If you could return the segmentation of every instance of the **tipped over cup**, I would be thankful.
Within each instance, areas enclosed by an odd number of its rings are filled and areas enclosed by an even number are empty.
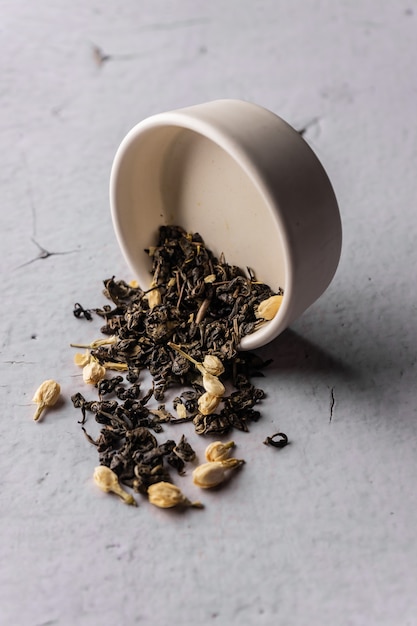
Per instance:
[[[149,289],[151,277],[151,261],[145,250],[156,243],[160,225],[179,225],[189,232],[198,232],[216,256],[223,254],[228,263],[252,270],[257,279],[269,285],[274,291],[283,290],[282,304],[274,318],[240,341],[240,349],[249,350],[267,344],[282,332],[323,294],[335,274],[340,257],[342,237],[341,221],[336,198],[327,174],[315,154],[298,132],[275,114],[255,104],[237,100],[218,100],[151,116],[137,124],[123,140],[115,156],[110,176],[110,204],[115,233],[124,257],[143,289]]]

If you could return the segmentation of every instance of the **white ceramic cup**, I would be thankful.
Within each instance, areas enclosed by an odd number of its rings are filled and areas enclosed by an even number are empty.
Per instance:
[[[115,156],[110,178],[110,198],[112,218],[118,242],[128,264],[144,289],[149,288],[151,262],[144,249],[155,244],[159,225],[178,224],[190,232],[199,232],[208,247],[218,256],[223,252],[228,263],[251,268],[258,279],[268,284],[276,291],[280,287],[285,291],[282,304],[275,318],[241,341],[241,350],[254,349],[271,341],[307,309],[324,291],[332,280],[340,258],[342,234],[337,201],[328,177],[316,156],[297,131],[273,113],[257,105],[237,100],[218,100],[152,116],[137,124],[123,140]]]

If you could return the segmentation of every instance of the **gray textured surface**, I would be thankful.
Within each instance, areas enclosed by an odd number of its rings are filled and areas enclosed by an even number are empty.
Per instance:
[[[0,115],[1,271],[3,302],[1,315],[0,528],[0,624],[6,625],[182,624],[412,626],[417,623],[416,360],[416,196],[417,5],[415,1],[267,1],[89,1],[1,0]],[[68,397],[82,386],[68,343],[96,336],[93,326],[73,319],[72,303],[101,306],[101,280],[113,274],[130,279],[113,236],[108,207],[108,179],[112,158],[122,137],[137,121],[153,113],[220,97],[238,97],[267,106],[298,128],[307,126],[306,137],[327,169],[339,199],[344,228],[344,248],[339,271],[329,290],[290,330],[260,353],[275,359],[264,384],[268,394],[261,419],[248,434],[236,433],[239,454],[248,461],[243,471],[220,493],[204,493],[205,510],[179,514],[157,510],[143,501],[136,510],[98,492],[90,479],[97,457],[83,437]],[[37,425],[32,420],[31,398],[39,382],[52,376],[61,382],[65,402]],[[263,438],[278,428],[287,432],[293,444],[278,452],[262,445]],[[91,45],[97,45],[111,58],[98,67]],[[40,258],[36,243],[57,255]],[[336,398],[330,420],[331,390]],[[188,494],[198,495],[187,481]]]

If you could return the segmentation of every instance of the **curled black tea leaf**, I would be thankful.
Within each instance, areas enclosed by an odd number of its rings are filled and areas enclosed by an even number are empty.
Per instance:
[[[281,448],[285,447],[289,442],[286,434],[281,432],[278,432],[271,436],[266,437],[265,441],[263,443],[266,445],[270,445],[274,447]]]
[[[92,316],[91,311],[90,309],[86,309],[79,303],[75,303],[73,313],[76,318],[83,318],[89,321],[92,321]]]

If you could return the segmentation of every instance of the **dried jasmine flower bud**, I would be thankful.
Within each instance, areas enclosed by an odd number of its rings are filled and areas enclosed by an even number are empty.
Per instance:
[[[127,363],[115,362],[105,361],[107,362],[102,363],[102,365],[106,370],[108,369],[114,371],[127,371],[128,367]]]
[[[161,294],[160,290],[156,287],[156,285],[155,280],[151,282],[150,290],[146,295],[147,301],[148,299],[149,308],[152,310],[155,306],[160,305],[162,301]]]
[[[224,461],[230,457],[231,450],[235,445],[234,440],[227,443],[223,443],[219,441],[215,441],[208,445],[205,451],[205,456],[208,462]]]
[[[232,458],[221,461],[210,461],[199,466],[194,470],[192,475],[194,484],[201,488],[212,488],[222,483],[227,477],[227,470],[228,470],[240,467],[245,461],[233,458]]]
[[[90,359],[90,354],[87,350],[85,353],[79,353],[77,352],[74,356],[74,364],[80,367],[84,367],[89,363]]]
[[[217,357],[213,355],[205,355],[202,365],[205,371],[210,374],[216,376],[221,375],[224,371],[224,367],[222,361]]]
[[[179,419],[185,419],[187,416],[187,412],[186,408],[184,404],[179,402],[180,403],[176,404],[175,409]]]
[[[71,343],[70,346],[76,348],[95,349],[101,346],[106,345],[112,345],[116,344],[118,340],[117,336],[113,335],[107,338],[103,339],[99,339],[95,340],[89,344],[79,344]]]
[[[225,392],[225,388],[223,384],[218,377],[211,374],[206,371],[203,375],[203,386],[206,391],[211,394],[219,397],[223,396]]]
[[[130,287],[134,288],[138,288],[139,286],[139,284],[137,280],[133,279],[128,283]]]
[[[208,392],[206,392],[199,397],[198,402],[198,406],[199,412],[203,415],[209,415],[213,413],[221,402],[221,397],[217,395],[214,395]]]
[[[257,308],[255,312],[255,317],[258,319],[262,319],[268,321],[273,319],[277,313],[281,305],[283,299],[283,295],[274,295],[261,302]]]
[[[204,278],[204,282],[208,284],[210,284],[216,281],[216,275],[214,274],[209,274]]]
[[[95,360],[91,360],[88,364],[84,366],[83,371],[83,381],[87,384],[95,385],[105,378],[106,373],[106,369]]]
[[[38,421],[42,413],[46,407],[52,407],[57,401],[60,394],[60,385],[55,381],[50,379],[45,381],[39,386],[34,395],[32,401],[39,405],[33,417],[34,421]]]
[[[163,481],[149,485],[148,492],[149,503],[161,508],[172,508],[176,506],[190,506],[198,508],[202,508],[202,504],[198,501],[192,502],[185,497],[179,488],[171,483]]]
[[[185,358],[194,364],[196,368],[200,371],[203,376],[206,374],[213,376],[217,376],[224,372],[224,367],[220,359],[213,355],[206,355],[204,358],[203,363],[198,362],[192,357],[182,350],[180,346],[172,342],[168,342],[169,346],[174,349],[178,352]],[[217,395],[223,395],[224,391],[223,391]]]
[[[105,492],[112,492],[119,496],[127,504],[137,506],[136,502],[132,495],[123,490],[119,483],[117,475],[109,467],[101,465],[95,468],[93,478],[98,487]]]

